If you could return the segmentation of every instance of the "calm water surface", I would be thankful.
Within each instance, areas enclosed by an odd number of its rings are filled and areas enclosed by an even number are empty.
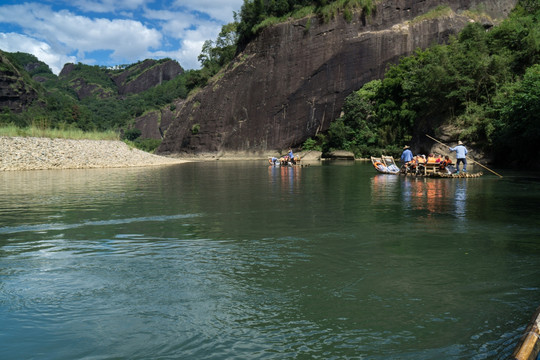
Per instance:
[[[336,163],[299,168],[268,168],[261,162],[238,163],[217,161],[150,168],[92,170],[0,172],[0,358],[7,359],[419,359],[501,359],[508,356],[540,301],[540,175],[508,172],[503,179],[488,175],[477,179],[419,179],[375,174],[370,164]]]

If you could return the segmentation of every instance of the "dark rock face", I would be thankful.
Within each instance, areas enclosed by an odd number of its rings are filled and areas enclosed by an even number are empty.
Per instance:
[[[416,48],[425,48],[434,43],[445,43],[451,34],[456,34],[471,20],[464,11],[471,9],[482,9],[484,16],[476,15],[485,24],[493,23],[493,18],[506,17],[518,0],[487,0],[481,1],[459,0],[442,1],[428,0],[381,1],[371,16],[357,12],[349,23],[339,16],[329,23],[321,23],[315,18],[292,21],[265,29],[219,77],[183,104],[157,152],[163,154],[232,151],[263,152],[297,146],[307,139],[328,128],[331,121],[338,117],[346,96],[371,80],[382,77],[388,64],[395,63],[403,56],[411,54]],[[447,5],[452,9],[451,14],[442,17],[412,20],[440,5]],[[191,131],[195,125],[200,131]]]
[[[162,139],[164,136],[167,130],[177,115],[175,110],[181,107],[184,100],[179,99],[176,103],[171,104],[168,108],[149,112],[146,114],[139,117],[135,120],[134,128],[141,130],[141,137],[147,139]]]
[[[70,73],[74,71],[75,67],[75,64],[71,63],[66,63],[62,69],[59,74],[59,77],[65,77],[69,76]]]
[[[38,99],[38,93],[33,87],[24,80],[23,76],[11,62],[0,52],[0,111],[7,109],[16,113],[19,113],[23,111],[34,101]]]
[[[139,64],[131,67],[117,76],[113,76],[113,80],[118,88],[118,93],[121,95],[140,93],[154,86],[159,85],[164,81],[170,80],[183,73],[182,67],[175,61],[172,60],[159,64],[156,60],[148,59]]]

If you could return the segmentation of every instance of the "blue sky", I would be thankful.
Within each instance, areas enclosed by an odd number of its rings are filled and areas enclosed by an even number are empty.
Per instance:
[[[91,65],[111,66],[131,63],[150,58],[157,59],[167,57],[177,60],[184,69],[198,69],[200,65],[197,59],[201,51],[204,41],[216,39],[222,25],[233,21],[233,12],[239,12],[244,0],[47,0],[23,2],[19,0],[1,0],[0,5],[0,49],[9,52],[19,51],[31,53],[50,66],[56,75],[66,63],[83,63]]]

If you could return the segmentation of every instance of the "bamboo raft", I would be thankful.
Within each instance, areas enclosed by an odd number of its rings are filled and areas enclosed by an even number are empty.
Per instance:
[[[457,174],[458,173],[453,174],[449,174],[440,172],[435,172],[437,173],[431,173],[423,175],[418,175],[420,176],[438,178],[477,178],[483,175],[483,173],[482,172],[472,173],[464,172]],[[411,175],[414,176],[416,175]]]
[[[422,164],[421,171],[412,172],[408,172],[406,167],[398,168],[392,156],[383,156],[379,157],[371,157],[371,161],[374,167],[379,173],[395,175],[401,174],[407,176],[427,177],[434,178],[477,178],[483,176],[482,172],[471,173],[467,172],[451,173],[444,171],[440,171],[438,163],[430,163]]]

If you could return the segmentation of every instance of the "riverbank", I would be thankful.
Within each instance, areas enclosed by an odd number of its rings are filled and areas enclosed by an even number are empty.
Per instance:
[[[83,140],[57,139],[30,137],[14,137],[0,136],[0,171],[60,169],[106,168],[152,166],[184,163],[190,160],[179,158],[173,158],[155,155],[130,147],[122,141],[114,140]]]

